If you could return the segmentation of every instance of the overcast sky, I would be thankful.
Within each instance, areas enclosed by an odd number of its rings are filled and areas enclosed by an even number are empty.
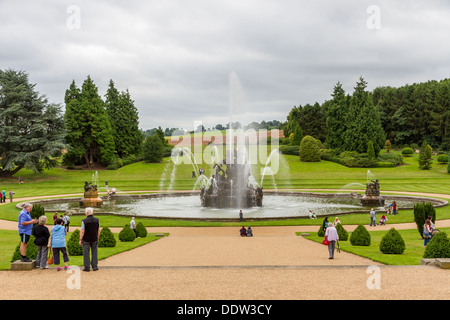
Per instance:
[[[379,86],[397,86],[450,78],[450,1],[336,0],[297,1],[293,0],[179,0],[117,1],[42,0],[36,1],[0,0],[0,69],[26,70],[39,92],[64,107],[64,93],[74,79],[79,88],[88,75],[92,77],[103,99],[111,78],[119,90],[129,90],[138,110],[141,129],[176,127],[194,130],[194,121],[201,121],[205,127],[228,123],[229,119],[247,124],[253,121],[285,120],[292,107],[328,100],[335,84],[340,81],[348,93],[352,93],[357,80],[363,75],[370,91]]]

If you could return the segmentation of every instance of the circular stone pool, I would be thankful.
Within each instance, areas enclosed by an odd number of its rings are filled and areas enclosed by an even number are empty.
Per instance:
[[[198,193],[179,193],[175,194],[120,195],[104,198],[103,208],[94,208],[95,214],[112,214],[122,216],[129,216],[164,219],[219,220],[236,220],[239,216],[239,209],[233,208],[219,209],[202,207]],[[276,193],[266,192],[264,195],[263,206],[243,209],[245,220],[287,219],[308,217],[309,210],[315,212],[317,217],[339,215],[348,213],[369,212],[370,207],[365,207],[360,204],[360,195],[352,194],[293,193],[281,192]],[[46,212],[54,212],[63,213],[67,211],[71,214],[83,214],[83,209],[79,207],[80,198],[68,198],[39,201],[33,201],[44,207]],[[384,196],[387,205],[394,201],[400,209],[412,209],[417,202],[432,202],[435,207],[448,205],[447,201],[432,198],[397,196]],[[384,207],[377,207],[378,212],[384,211]]]

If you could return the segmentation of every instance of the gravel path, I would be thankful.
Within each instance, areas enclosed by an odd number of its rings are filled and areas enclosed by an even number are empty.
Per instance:
[[[74,267],[71,272],[57,271],[53,268],[26,272],[0,271],[0,299],[33,299],[37,297],[64,300],[95,299],[234,300],[261,300],[338,299],[342,300],[367,299],[391,299],[410,300],[421,299],[444,300],[450,298],[450,279],[448,270],[427,266],[384,266],[370,260],[344,252],[336,253],[334,260],[329,260],[327,247],[297,236],[295,232],[317,231],[317,226],[288,226],[284,227],[254,227],[254,238],[240,238],[237,227],[194,227],[190,228],[172,227],[148,228],[149,232],[163,233],[168,232],[170,236],[130,251],[119,254],[99,262],[100,271],[85,273]],[[376,227],[378,231],[395,226],[398,230],[416,228],[414,223]],[[17,222],[0,221],[0,229],[17,230]],[[450,220],[438,222],[438,227],[450,226]],[[356,226],[346,226],[349,232]],[[379,282],[379,288],[372,286]],[[374,277],[380,282],[371,281]]]

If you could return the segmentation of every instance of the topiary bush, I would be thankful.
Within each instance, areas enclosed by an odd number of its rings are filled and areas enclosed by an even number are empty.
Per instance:
[[[323,225],[321,225],[318,231],[318,236],[320,237],[324,237],[325,235],[325,229],[324,231],[322,226]]]
[[[402,155],[405,157],[412,157],[414,153],[414,150],[413,149],[409,147],[406,147],[402,149]]]
[[[136,226],[136,232],[137,236],[141,238],[145,238],[146,237],[148,233],[146,228],[145,227],[142,222],[139,222]]]
[[[405,248],[405,243],[399,232],[394,228],[392,228],[384,235],[380,243],[380,251],[384,253],[385,254],[401,254],[404,252]]]
[[[303,138],[300,144],[299,153],[300,157],[300,161],[305,162],[319,162],[320,160],[320,150],[317,142],[316,139],[309,135],[304,137]]]
[[[440,163],[444,164],[447,163],[448,163],[449,159],[447,154],[440,154],[437,158],[437,162]]]
[[[366,228],[362,225],[359,225],[351,234],[350,241],[353,246],[370,246],[371,242],[371,237],[369,233]]]
[[[129,225],[128,224],[120,231],[119,236],[119,240],[123,242],[130,242],[134,241],[136,237],[135,232],[131,229]]]
[[[339,237],[339,241],[347,241],[348,239],[348,233],[345,229],[341,224],[342,223],[338,223],[336,226],[336,229]]]
[[[101,247],[115,247],[116,245],[116,240],[113,233],[111,231],[108,227],[103,227],[100,233],[99,237],[99,241],[98,246]]]
[[[71,256],[82,256],[83,254],[83,249],[81,245],[79,244],[80,234],[80,230],[76,229],[72,234],[66,245],[68,253]]]
[[[448,235],[444,232],[439,232],[433,236],[430,241],[427,245],[424,254],[423,258],[450,258],[450,241],[447,236]]]
[[[37,248],[34,242],[36,238],[32,235],[31,235],[28,243],[26,251],[26,255],[29,259],[34,260],[37,258],[37,252],[38,254]],[[20,246],[20,241],[14,252],[10,262],[14,262],[21,259]]]

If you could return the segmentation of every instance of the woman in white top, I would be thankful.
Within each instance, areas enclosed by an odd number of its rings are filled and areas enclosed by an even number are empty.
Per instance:
[[[336,243],[337,242],[339,241],[339,237],[336,229],[334,225],[332,224],[331,223],[327,229],[326,228],[325,236],[326,236],[328,241],[329,241],[328,247],[329,253],[329,259],[334,259],[334,254]]]

